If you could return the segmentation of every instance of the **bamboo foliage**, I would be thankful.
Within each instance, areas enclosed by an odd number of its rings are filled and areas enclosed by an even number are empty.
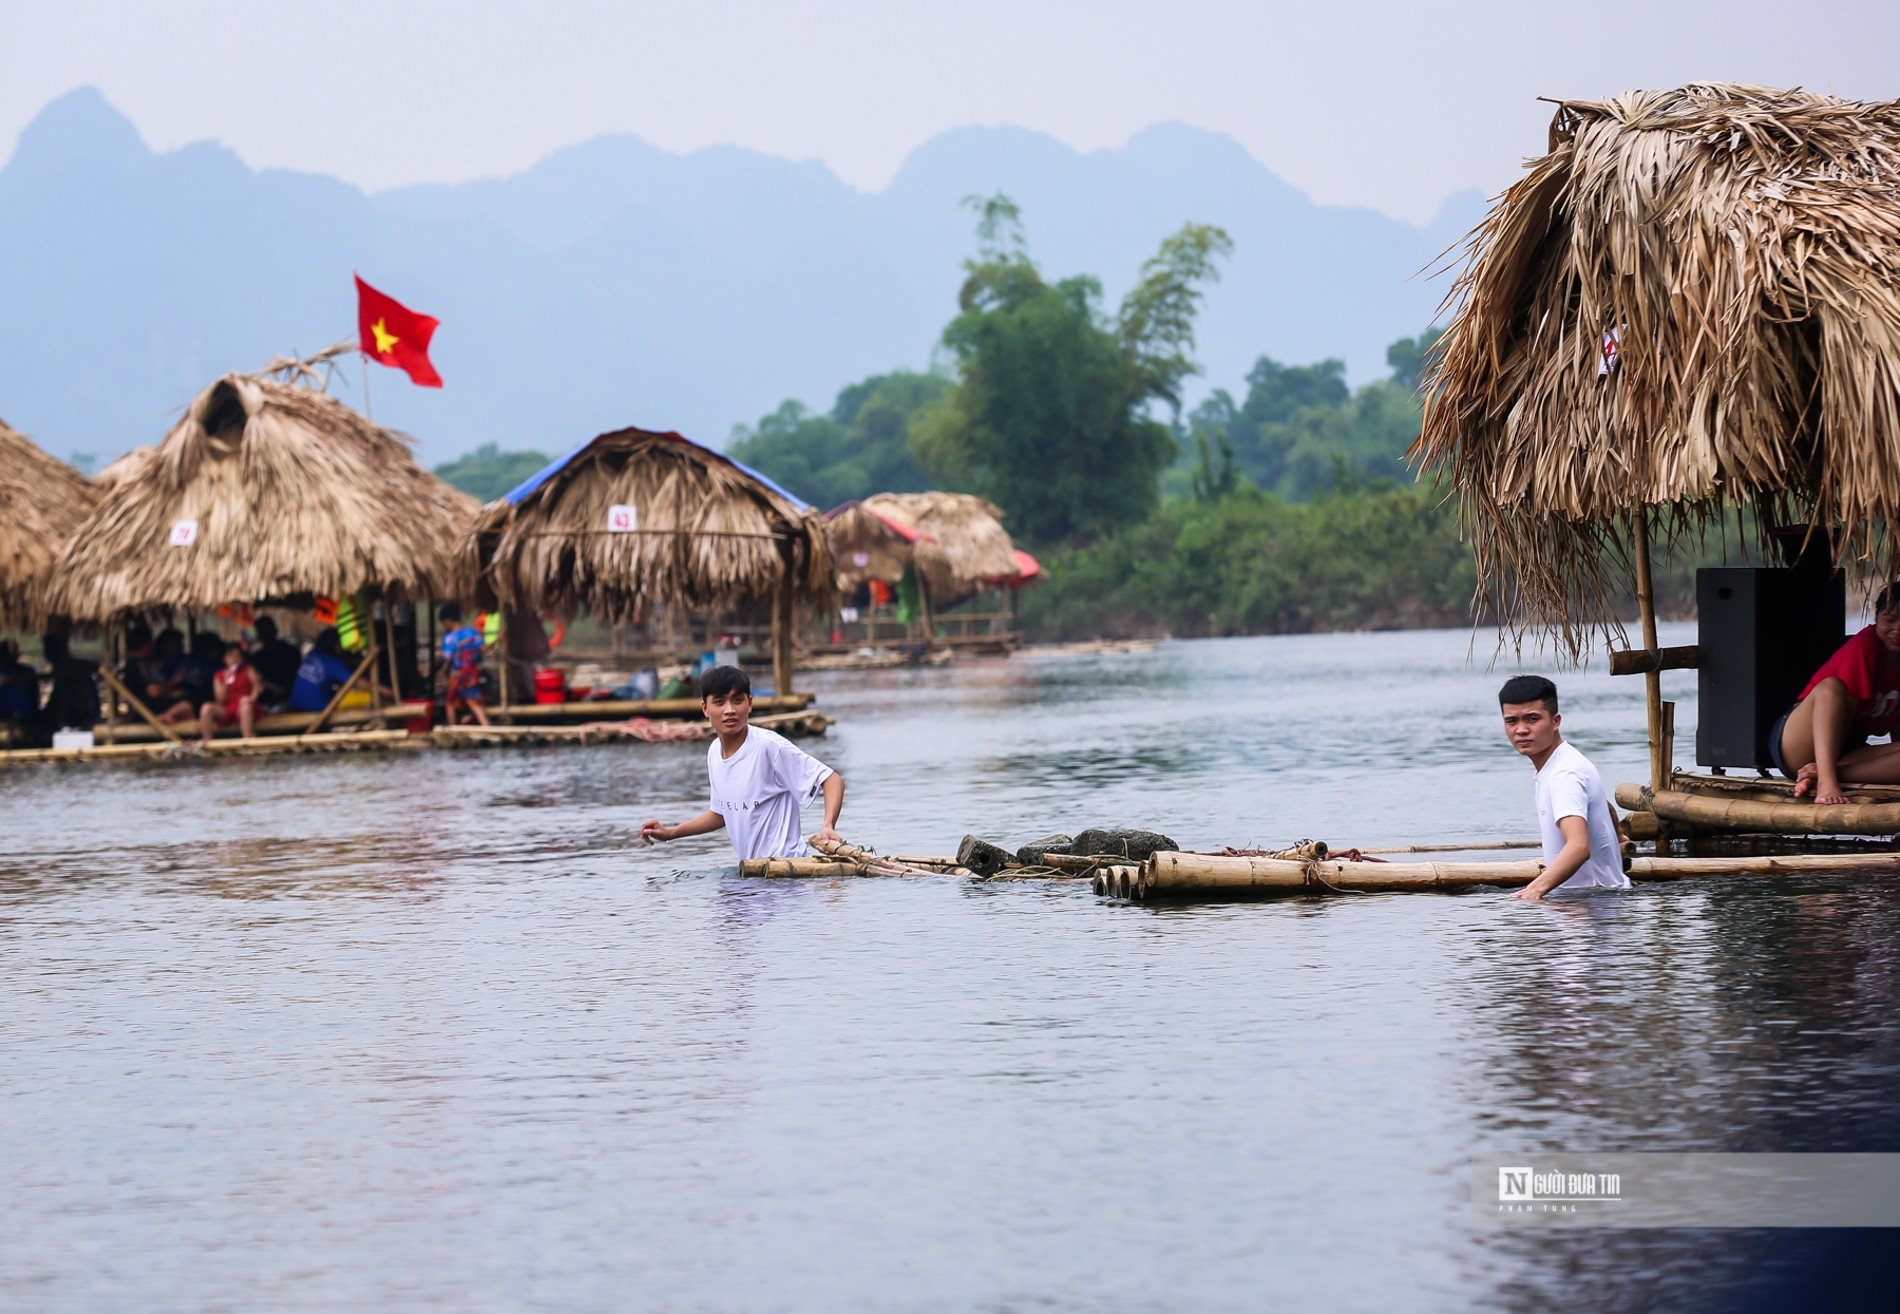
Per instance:
[[[715,452],[674,435],[631,428],[602,435],[516,504],[501,498],[483,507],[467,550],[495,595],[530,609],[571,614],[584,611],[610,624],[634,622],[656,603],[697,610],[769,603],[788,563],[798,600],[817,611],[833,609],[837,592],[821,516],[772,490]],[[616,506],[633,507],[637,526],[632,532],[609,532],[609,511]]]
[[[48,605],[78,621],[101,622],[130,613],[167,609],[210,611],[224,605],[381,589],[413,597],[453,598],[466,594],[470,579],[459,549],[477,505],[420,467],[403,437],[373,425],[333,396],[256,376],[232,374],[203,391],[158,446],[121,461],[98,506],[74,534],[54,576]],[[173,547],[174,525],[196,521],[195,543]]]
[[[98,492],[75,468],[53,457],[0,421],[0,627],[39,626],[47,617],[42,603],[59,551],[98,501]]]
[[[1426,420],[1410,456],[1425,471],[1450,475],[1477,558],[1481,597],[1512,623],[1552,627],[1576,649],[1596,627],[1612,628],[1611,599],[1627,586],[1630,516],[1645,507],[1660,541],[1717,524],[1728,506],[1748,509],[1759,523],[1796,519],[1834,528],[1837,554],[1878,570],[1900,517],[1900,102],[1865,103],[1754,86],[1700,84],[1559,105],[1547,150],[1499,199],[1473,236],[1447,305],[1456,308],[1425,385]],[[1605,371],[1604,336],[1614,333],[1618,362]]]

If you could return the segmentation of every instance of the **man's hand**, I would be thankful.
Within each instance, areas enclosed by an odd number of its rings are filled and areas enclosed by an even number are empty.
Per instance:
[[[1534,886],[1526,886],[1514,892],[1512,897],[1519,900],[1535,902],[1542,901],[1543,897],[1542,891]]]
[[[837,843],[844,843],[843,837],[832,827],[828,825],[820,828],[814,837],[815,840]]]
[[[650,845],[656,842],[664,842],[675,838],[674,829],[656,820],[647,820],[641,827],[640,838],[644,844]]]

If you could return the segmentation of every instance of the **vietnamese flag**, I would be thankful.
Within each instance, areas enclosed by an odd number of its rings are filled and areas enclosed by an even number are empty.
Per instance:
[[[359,300],[359,350],[367,357],[387,366],[404,370],[417,386],[442,387],[442,381],[428,358],[428,347],[439,320],[414,312],[355,276]]]

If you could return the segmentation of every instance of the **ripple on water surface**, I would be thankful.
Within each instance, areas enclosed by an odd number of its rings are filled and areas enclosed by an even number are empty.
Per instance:
[[[703,808],[703,747],[613,747],[12,772],[4,780],[9,842],[0,857],[0,1014],[4,1027],[0,1303],[20,1308],[826,1309],[1453,1309],[1545,1305],[1590,1276],[1591,1304],[1731,1307],[1776,1251],[1757,1235],[1479,1232],[1469,1224],[1466,1157],[1491,1150],[1893,1149],[1900,899],[1871,881],[1695,882],[1533,908],[1492,893],[1189,907],[1105,905],[1076,883],[975,886],[949,880],[766,882],[737,879],[720,836],[640,850],[639,823]],[[849,777],[848,832],[889,852],[949,851],[966,829],[1008,839],[1095,823],[1152,823],[1187,845],[1520,838],[1528,829],[1529,771],[1500,744],[1492,673],[1466,665],[1466,634],[1169,643],[1146,655],[1047,656],[821,679],[823,703],[842,723],[813,749]],[[1640,685],[1566,676],[1566,730],[1616,779],[1642,770]]]

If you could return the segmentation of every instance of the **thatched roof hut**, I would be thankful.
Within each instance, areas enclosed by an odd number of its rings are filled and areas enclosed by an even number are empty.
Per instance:
[[[794,598],[822,611],[835,603],[836,589],[821,519],[813,508],[758,472],[678,434],[629,428],[600,435],[572,450],[482,510],[474,531],[485,584],[501,597],[535,611],[586,612],[607,623],[630,623],[656,604],[703,610],[773,600],[789,563]]]
[[[1894,551],[1900,508],[1900,102],[1860,103],[1797,91],[1704,84],[1559,105],[1547,150],[1503,196],[1471,239],[1467,264],[1448,301],[1457,307],[1428,380],[1425,425],[1412,454],[1426,470],[1448,473],[1459,492],[1484,587],[1502,614],[1515,622],[1550,625],[1578,645],[1593,626],[1606,625],[1646,521],[1668,534],[1715,524],[1729,507],[1749,508],[1759,520],[1797,520],[1834,528],[1842,557]]]
[[[405,439],[369,422],[342,402],[317,390],[247,375],[223,376],[192,401],[183,418],[149,454],[126,458],[124,470],[80,529],[56,571],[49,601],[53,609],[82,621],[104,622],[131,613],[165,609],[210,611],[222,605],[297,600],[377,589],[410,598],[455,598],[466,593],[471,581],[460,547],[477,504],[418,466]]]
[[[36,626],[44,622],[43,593],[60,550],[96,504],[99,494],[75,468],[51,456],[0,420],[0,627]]]
[[[158,449],[152,445],[142,445],[133,448],[90,476],[92,484],[103,493],[116,488],[119,484],[135,477],[142,469],[146,460]]]
[[[941,551],[930,537],[909,524],[882,514],[858,500],[843,504],[826,513],[825,527],[840,591],[848,595],[872,580],[896,584],[920,554],[935,556],[941,561]]]
[[[1017,568],[1012,541],[1002,524],[1003,512],[992,503],[975,495],[931,491],[915,493],[879,493],[863,501],[863,507],[896,526],[928,538],[930,547],[917,550],[915,560],[935,608],[947,608],[972,596],[992,579],[1011,576]]]

